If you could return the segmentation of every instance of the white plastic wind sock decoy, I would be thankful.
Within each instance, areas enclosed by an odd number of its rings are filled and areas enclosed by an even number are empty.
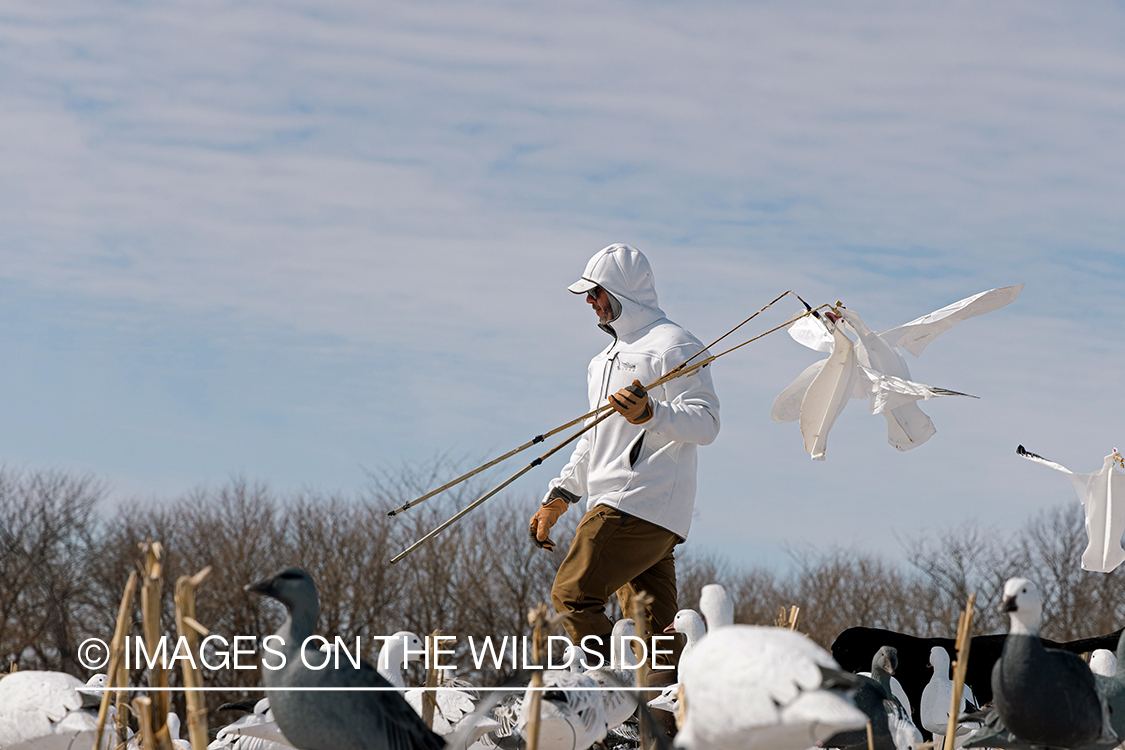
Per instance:
[[[1125,474],[1115,468],[1125,468],[1125,461],[1115,447],[1112,453],[1105,457],[1101,470],[1095,473],[1077,474],[1059,464],[1027,451],[1021,444],[1017,449],[1017,454],[1023,457],[1062,472],[1070,479],[1084,507],[1088,545],[1082,556],[1082,568],[1089,571],[1109,573],[1125,562],[1125,552],[1122,548],[1122,537],[1125,532]]]
[[[913,382],[900,347],[917,357],[934,338],[960,321],[998,309],[1010,303],[1018,296],[1024,284],[981,292],[894,329],[879,333],[871,332],[857,313],[838,304],[835,315],[804,316],[789,327],[789,334],[798,342],[812,349],[830,353],[829,358],[811,365],[775,399],[770,417],[781,423],[800,420],[805,447],[814,460],[823,460],[828,431],[850,398],[870,398],[871,414],[883,414],[888,424],[888,442],[900,451],[907,451],[927,441],[937,431],[915,402],[940,396],[969,395]],[[855,333],[855,342],[844,334],[845,328]]]
[[[824,460],[828,433],[849,399],[857,381],[858,375],[855,348],[851,340],[844,334],[842,321],[836,321],[831,327],[833,342],[832,352],[812,378],[803,396],[799,413],[800,425],[806,451],[816,460]]]

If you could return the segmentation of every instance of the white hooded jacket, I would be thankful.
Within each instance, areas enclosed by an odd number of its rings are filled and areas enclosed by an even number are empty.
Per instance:
[[[696,489],[696,446],[710,444],[720,431],[719,408],[708,365],[694,374],[677,378],[649,392],[653,418],[635,426],[616,413],[583,435],[560,475],[549,484],[578,497],[588,494],[587,510],[603,504],[658,525],[686,539],[691,521]],[[703,350],[703,344],[686,330],[667,319],[659,307],[652,272],[646,257],[630,246],[615,243],[596,254],[587,265],[583,278],[606,289],[621,303],[621,313],[612,322],[600,326],[615,337],[613,343],[592,359],[588,369],[588,391],[591,411],[608,403],[608,397],[637,379],[645,386]]]

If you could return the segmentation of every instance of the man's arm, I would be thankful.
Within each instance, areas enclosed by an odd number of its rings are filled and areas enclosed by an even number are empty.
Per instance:
[[[562,496],[566,498],[569,503],[576,503],[586,494],[590,447],[588,433],[584,433],[580,438],[568,462],[563,468],[558,477],[550,481],[547,494],[542,502],[545,504],[555,497]]]
[[[586,492],[586,484],[589,459],[589,442],[585,433],[583,434],[573,452],[570,459],[558,477],[550,482],[548,491],[541,505],[531,519],[529,530],[532,541],[539,547],[553,551],[555,544],[549,537],[549,532],[558,519],[568,508],[570,504],[577,503]]]
[[[710,365],[693,374],[676,378],[664,384],[662,397],[659,401],[654,393],[649,396],[653,417],[642,425],[646,430],[657,434],[668,440],[705,445],[714,441],[720,431],[719,402],[712,382]],[[671,348],[662,357],[663,372],[668,372],[689,358],[698,348],[685,345]],[[708,355],[702,354],[696,360],[702,359]]]

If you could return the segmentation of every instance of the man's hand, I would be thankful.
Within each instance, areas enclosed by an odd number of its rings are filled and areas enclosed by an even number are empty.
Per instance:
[[[555,544],[548,536],[551,529],[558,519],[568,509],[569,503],[563,498],[557,497],[548,503],[540,507],[530,521],[530,535],[532,540],[536,545],[549,551],[553,551]]]
[[[634,380],[632,385],[620,390],[609,398],[610,403],[616,411],[622,415],[629,423],[638,425],[648,421],[653,415],[648,396],[639,380]]]

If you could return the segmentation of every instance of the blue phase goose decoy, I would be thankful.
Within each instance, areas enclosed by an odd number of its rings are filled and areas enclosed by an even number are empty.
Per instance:
[[[1105,698],[1087,664],[1075,654],[1044,648],[1038,634],[1043,604],[1038,591],[1032,581],[1014,577],[1006,582],[1000,611],[1010,614],[1010,631],[1000,658],[993,667],[992,688],[997,718],[1017,742],[1038,746],[1065,748],[1079,748],[1106,741],[1118,742],[1109,721]]]
[[[1114,652],[1104,649],[1099,649],[1091,653],[1089,663],[1090,670],[1097,676],[1112,677],[1116,676],[1117,664],[1117,659]]]
[[[1116,668],[1125,658],[1125,635],[1119,641],[1115,653],[1109,655],[1113,662],[1114,668],[1111,674],[1102,674],[1094,671],[1095,680],[1109,707],[1111,725],[1117,737],[1125,737],[1125,674],[1120,670]],[[1094,666],[1092,657],[1090,666]]]
[[[315,583],[305,570],[291,566],[257,583],[247,585],[246,590],[276,599],[287,607],[288,616],[276,634],[281,640],[272,639],[268,646],[284,654],[284,665],[278,668],[280,657],[266,651],[263,656],[263,681],[268,688],[292,688],[270,691],[270,705],[278,726],[289,741],[300,750],[441,750],[446,743],[427,727],[399,693],[393,690],[353,690],[357,688],[391,688],[390,684],[370,663],[362,662],[356,670],[346,656],[340,656],[338,669],[332,660],[324,669],[312,670],[301,661],[304,640],[313,634],[319,610],[319,600]],[[317,666],[330,657],[310,644],[304,650],[304,659]],[[346,691],[301,690],[300,688],[351,688]]]
[[[882,646],[872,659],[870,676],[856,675],[858,683],[855,688],[854,701],[857,708],[864,713],[871,724],[872,739],[875,750],[905,750],[922,741],[922,736],[911,720],[909,706],[904,707],[892,688],[891,679],[898,666],[897,650],[890,646]],[[869,745],[865,727],[861,730],[838,733],[822,744],[827,747],[861,750]]]

